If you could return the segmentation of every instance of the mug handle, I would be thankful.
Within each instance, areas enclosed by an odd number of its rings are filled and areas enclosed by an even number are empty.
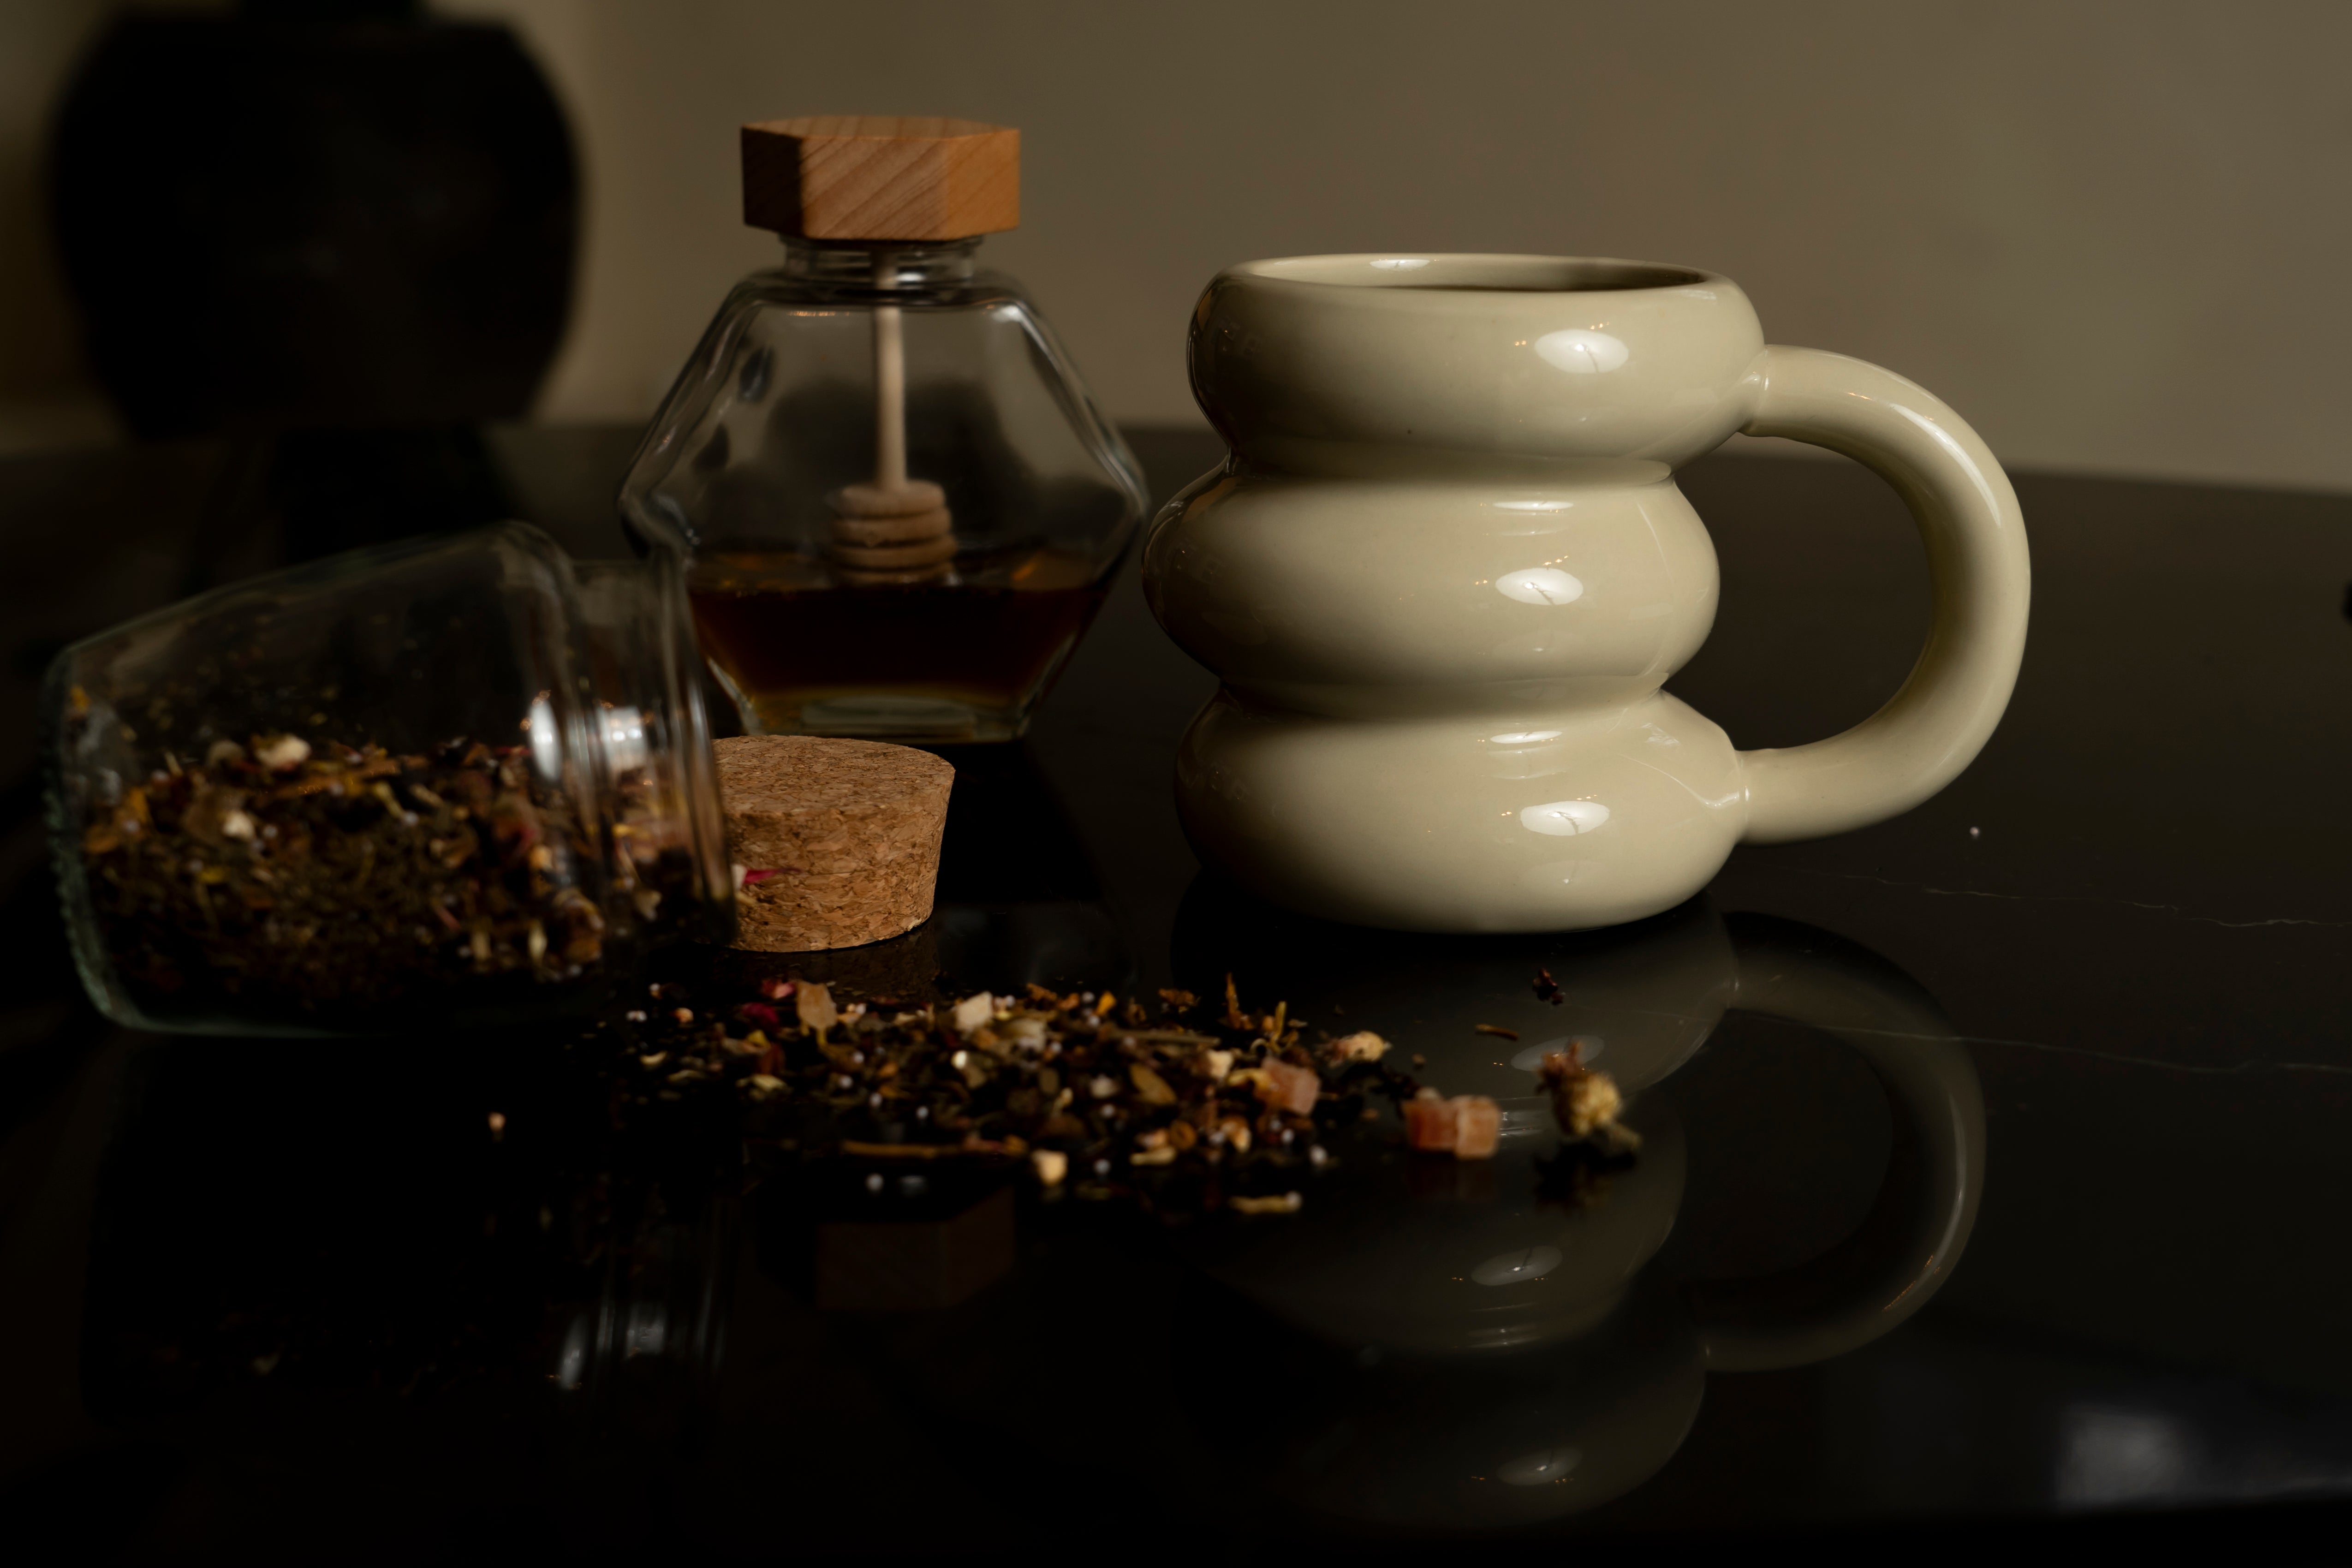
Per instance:
[[[2007,476],[1977,434],[1942,402],[1905,377],[1843,354],[1775,345],[1767,348],[1748,374],[1753,415],[1742,429],[1748,435],[1781,437],[1826,447],[1860,461],[1891,484],[1910,510],[1927,548],[1932,584],[1932,622],[1919,659],[1896,694],[1872,717],[1839,735],[1803,746],[1739,752],[1748,807],[1743,842],[1777,843],[1844,832],[1901,814],[1937,793],[1973,760],[1999,722],[2013,689],[2024,646],[2030,597],[2030,564],[2021,513]]]
[[[1872,1210],[1856,1231],[1829,1251],[1789,1270],[1758,1279],[1696,1283],[1687,1289],[1709,1370],[1762,1372],[1809,1364],[1853,1351],[1891,1331],[1924,1305],[1948,1277],[1971,1233],[1982,1191],[1986,1122],[1980,1088],[1972,1062],[1931,996],[1887,962],[1811,928],[1766,916],[1737,914],[1726,918],[1738,960],[1738,991],[1730,1005],[1822,1029],[1862,1054],[1888,1096],[1895,1127],[1888,1170]]]

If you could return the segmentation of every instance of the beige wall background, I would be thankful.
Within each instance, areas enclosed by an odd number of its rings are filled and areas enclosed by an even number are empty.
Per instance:
[[[646,417],[730,281],[776,251],[739,220],[734,127],[793,112],[942,112],[1019,125],[1024,135],[1024,226],[984,252],[1030,284],[1117,418],[1192,422],[1181,354],[1188,307],[1219,265],[1250,256],[1377,248],[1516,250],[1626,256],[1718,268],[1748,289],[1773,339],[1848,352],[1902,371],[1945,396],[2015,466],[2352,489],[2352,312],[2342,275],[2351,256],[2352,5],[2336,1],[1738,4],[1601,5],[1566,0],[1195,0],[1183,4],[987,0],[447,0],[444,11],[509,19],[539,53],[572,115],[590,183],[576,320],[540,403],[548,421]],[[37,146],[50,101],[104,7],[89,0],[10,0],[0,11],[0,421],[28,439],[87,438],[100,427],[38,224]]]

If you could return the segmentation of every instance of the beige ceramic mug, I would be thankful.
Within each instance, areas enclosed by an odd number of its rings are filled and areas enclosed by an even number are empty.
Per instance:
[[[1979,437],[1939,400],[1898,375],[1843,355],[1766,344],[1750,302],[1729,279],[1698,270],[1613,260],[1486,255],[1317,256],[1246,263],[1220,273],[1196,307],[1189,345],[1193,390],[1232,455],[1163,510],[1146,542],[1145,589],[1163,626],[1223,685],[1185,736],[1178,768],[1179,811],[1202,855],[1270,901],[1328,918],[1413,931],[1559,931],[1630,921],[1672,907],[1705,886],[1737,843],[1801,839],[1864,826],[1916,805],[1968,766],[2003,713],[2023,651],[2031,579],[2022,520],[2008,479]],[[1857,458],[1893,483],[1918,521],[1933,576],[1934,623],[1912,676],[1877,714],[1845,733],[1796,749],[1738,752],[1720,728],[1660,688],[1701,646],[1713,622],[1718,577],[1711,542],[1673,474],[1738,431],[1805,440]]]

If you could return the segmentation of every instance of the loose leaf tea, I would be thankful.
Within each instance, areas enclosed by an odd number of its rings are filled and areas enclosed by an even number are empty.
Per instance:
[[[528,748],[458,740],[411,755],[278,734],[215,742],[194,763],[165,752],[163,767],[91,808],[79,842],[94,924],[121,983],[142,1011],[158,1019],[226,1018],[343,1031],[371,1027],[379,1010],[469,1011],[550,1000],[546,988],[602,984],[646,929],[684,918],[692,895],[688,858],[641,822],[583,823],[569,797],[537,775]]]
[[[1381,1100],[1414,1127],[1438,1104],[1449,1112],[1444,1140],[1413,1139],[1412,1146],[1475,1161],[1496,1152],[1496,1102],[1475,1096],[1445,1100],[1388,1061],[1391,1044],[1367,1030],[1309,1041],[1284,1005],[1264,1014],[1244,1010],[1230,981],[1220,1010],[1182,991],[1162,991],[1156,1004],[1030,986],[1022,996],[976,994],[950,1006],[908,1007],[887,1001],[839,1003],[824,985],[769,980],[757,999],[698,1012],[682,985],[655,985],[650,1005],[628,1012],[618,1035],[627,1059],[620,1096],[639,1104],[727,1091],[747,1101],[753,1137],[790,1154],[885,1163],[971,1160],[1022,1166],[1048,1194],[1124,1199],[1172,1218],[1217,1208],[1255,1215],[1295,1214],[1303,1206],[1302,1182],[1332,1163],[1341,1132],[1378,1116]],[[1616,1132],[1614,1109],[1588,1095],[1580,1138],[1608,1140]]]

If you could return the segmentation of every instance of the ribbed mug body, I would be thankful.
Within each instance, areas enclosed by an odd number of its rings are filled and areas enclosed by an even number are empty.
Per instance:
[[[1634,920],[1681,902],[1718,869],[1746,822],[1739,761],[1722,730],[1660,688],[1703,644],[1715,613],[1717,570],[1709,537],[1672,476],[1748,419],[1762,333],[1738,287],[1714,275],[1641,264],[1525,257],[1328,257],[1249,264],[1219,275],[1195,310],[1191,353],[1195,394],[1232,454],[1161,512],[1146,544],[1145,589],[1164,627],[1224,684],[1185,736],[1178,768],[1179,812],[1202,855],[1270,900],[1330,919],[1431,931],[1556,931]]]

